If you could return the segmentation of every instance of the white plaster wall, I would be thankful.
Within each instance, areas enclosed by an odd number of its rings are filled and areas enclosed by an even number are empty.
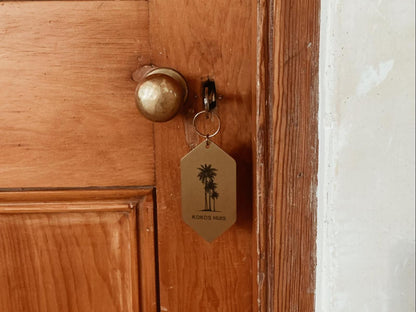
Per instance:
[[[321,23],[320,82],[320,147],[318,201],[317,279],[316,312],[411,312],[415,311],[415,82],[415,0],[322,0]]]

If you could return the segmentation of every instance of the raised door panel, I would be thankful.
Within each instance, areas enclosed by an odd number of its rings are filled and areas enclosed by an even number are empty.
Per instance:
[[[18,312],[37,311],[66,311],[70,312],[79,311],[115,312],[154,311],[156,305],[153,234],[153,203],[151,191],[143,191],[113,192],[103,191],[103,200],[94,199],[99,193],[82,192],[83,199],[70,200],[57,196],[44,198],[40,204],[24,197],[18,199],[18,194],[13,194],[19,201],[10,201],[10,194],[0,197],[0,240],[0,305],[2,311]],[[66,194],[68,199],[72,194]]]
[[[153,125],[138,113],[134,101],[134,91],[136,84],[130,77],[140,63],[149,63],[148,16],[148,3],[144,1],[13,1],[0,3],[0,188],[32,187],[69,187],[123,185],[154,185]]]

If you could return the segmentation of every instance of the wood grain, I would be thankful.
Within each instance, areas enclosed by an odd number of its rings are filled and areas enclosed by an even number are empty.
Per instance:
[[[121,311],[156,311],[155,272],[153,233],[153,196],[151,190],[136,190],[136,196],[129,190],[124,194],[119,190],[121,196],[119,201],[120,211],[114,211],[106,200],[101,201],[101,212],[90,211],[89,200],[98,194],[88,194],[89,191],[78,192],[74,200],[67,201],[63,200],[63,192],[59,192],[55,198],[51,196],[49,202],[45,196],[42,202],[37,203],[38,209],[37,213],[26,214],[13,212],[0,214],[0,286],[0,305],[3,311],[17,312],[22,311]],[[75,212],[71,209],[62,213],[58,206],[63,204],[70,206],[84,206],[84,210],[80,208]],[[23,202],[0,203],[0,210],[6,205],[15,204],[16,211]],[[129,205],[129,211],[122,207],[127,206],[126,199],[133,200],[138,205]],[[57,211],[44,210],[45,205],[57,205]],[[110,191],[104,191],[103,197],[111,197]],[[54,203],[54,199],[62,199]],[[111,202],[117,202],[114,197]]]
[[[184,75],[189,85],[190,91],[189,103],[180,115],[168,123],[155,125],[155,140],[159,263],[160,289],[160,301],[161,311],[216,311],[237,312],[252,311],[252,268],[251,261],[252,217],[252,173],[251,126],[251,77],[254,73],[250,55],[252,50],[251,31],[254,6],[249,1],[188,1],[172,0],[167,6],[165,1],[153,0],[149,2],[150,18],[150,37],[152,49],[152,60],[155,65],[173,67]],[[215,79],[218,93],[225,97],[218,105],[218,110],[223,126],[221,133],[213,140],[237,161],[238,179],[237,223],[212,243],[207,243],[182,221],[180,199],[180,183],[179,164],[182,157],[201,141],[191,126],[193,114],[202,109],[200,93],[201,79],[208,76]]]
[[[268,109],[273,103],[269,92],[271,79],[270,78],[269,60],[271,57],[269,54],[270,27],[269,22],[271,2],[265,0],[257,2],[257,13],[256,20],[253,26],[256,31],[253,35],[253,41],[256,40],[255,51],[251,56],[255,58],[252,62],[256,64],[256,75],[253,75],[253,84],[254,88],[253,97],[253,155],[253,173],[254,177],[253,182],[254,203],[253,220],[253,257],[253,270],[255,278],[253,278],[253,311],[262,312],[267,312],[271,311],[272,306],[269,300],[270,281],[274,281],[273,274],[274,274],[272,264],[269,260],[270,247],[269,216],[274,208],[269,205],[269,197],[272,191],[269,187],[271,177],[268,172],[270,165],[268,150],[270,147],[269,140],[270,132],[268,128],[269,122]]]
[[[154,215],[155,205],[153,193],[149,193],[143,198],[138,207],[138,215],[139,243],[139,271],[140,281],[139,285],[140,289],[139,296],[140,294],[140,312],[154,312],[159,311],[158,306],[157,272],[157,268],[155,238],[155,222]]]
[[[36,190],[28,191],[30,190],[14,191],[0,191],[0,204],[7,204],[11,203],[15,204],[38,203],[55,202],[53,203],[69,202],[116,201],[122,204],[128,204],[137,201],[137,199],[150,193],[153,188],[145,187],[131,187],[129,188],[118,188],[96,189],[74,189],[64,190],[60,189],[50,190],[46,189],[42,190]]]
[[[121,1],[148,1],[146,0],[74,0],[77,1],[116,1],[114,2]],[[23,0],[26,1],[71,1],[69,0]],[[20,0],[2,0],[0,1],[5,2],[18,1]]]
[[[258,231],[256,235],[256,250],[258,258],[255,268],[259,281],[256,288],[257,296],[259,300],[258,311],[289,311],[314,312],[316,216],[316,196],[318,153],[317,121],[318,103],[319,12],[320,0],[297,0],[288,2],[276,0],[271,2],[265,1],[258,1],[258,19],[257,36],[259,44],[257,50],[257,73],[256,77],[257,93],[255,108],[256,146],[255,160],[256,192],[255,227]]]
[[[0,292],[0,304],[3,311],[69,311],[137,311],[137,264],[132,257],[135,242],[131,240],[132,222],[135,213],[116,212],[104,213],[89,213],[0,215],[0,282],[2,286]]]
[[[139,64],[149,62],[148,21],[148,3],[144,1],[31,1],[21,2],[0,2],[0,188],[27,187],[52,187],[124,185],[154,185],[154,166],[152,125],[138,113],[134,101],[134,91],[136,84],[130,77]]]

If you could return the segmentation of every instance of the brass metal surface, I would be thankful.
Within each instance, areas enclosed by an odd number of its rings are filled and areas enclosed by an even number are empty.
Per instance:
[[[192,228],[200,235],[209,242],[213,241],[235,223],[236,219],[236,164],[235,160],[215,144],[210,141],[208,147],[206,141],[201,143],[194,149],[181,159],[181,185],[182,215],[184,222]]]
[[[139,110],[147,119],[157,122],[163,122],[172,119],[179,111],[186,101],[188,94],[188,88],[185,80],[181,74],[174,70],[169,68],[156,68],[147,73],[139,83],[135,92],[136,103]]]

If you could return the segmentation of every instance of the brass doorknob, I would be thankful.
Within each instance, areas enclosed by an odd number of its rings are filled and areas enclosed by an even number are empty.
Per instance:
[[[148,119],[158,122],[168,121],[174,117],[187,100],[188,92],[187,84],[183,76],[174,69],[160,67],[151,69],[145,72],[143,76],[139,78],[139,83],[135,91],[135,97],[137,106],[140,112]]]

